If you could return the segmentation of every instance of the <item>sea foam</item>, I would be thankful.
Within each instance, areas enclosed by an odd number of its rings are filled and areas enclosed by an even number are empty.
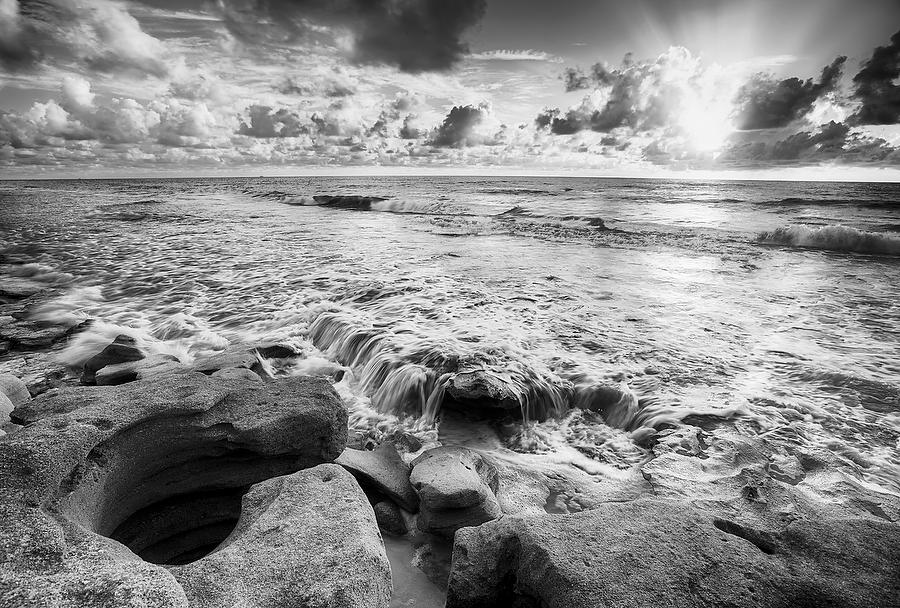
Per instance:
[[[883,233],[865,231],[842,225],[831,225],[816,228],[802,225],[791,225],[760,233],[757,238],[760,243],[794,246],[849,252],[873,254],[900,255],[900,237]]]

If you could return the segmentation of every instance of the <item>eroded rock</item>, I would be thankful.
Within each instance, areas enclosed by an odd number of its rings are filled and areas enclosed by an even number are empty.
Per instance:
[[[899,606],[900,598],[900,525],[873,518],[850,518],[823,511],[768,513],[764,524],[745,523],[732,516],[722,516],[683,502],[645,500],[623,503],[607,503],[579,514],[508,518],[457,531],[446,608],[474,608],[513,605],[558,608],[621,608],[637,606],[671,606],[685,608],[712,606]]]
[[[10,374],[0,374],[0,393],[4,394],[15,408],[30,400],[31,396],[26,384],[19,378]]]
[[[348,448],[334,461],[349,470],[365,485],[371,486],[379,492],[392,499],[408,511],[415,513],[419,506],[419,497],[410,482],[410,467],[403,460],[393,445],[388,442],[384,442],[373,451],[359,450]]]
[[[169,569],[184,589],[192,608],[219,608],[223,606],[302,606],[312,608],[387,608],[392,593],[391,572],[373,511],[360,487],[348,472],[336,465],[323,464],[312,468],[258,483],[243,497],[240,519],[228,539],[211,554],[195,562]]]
[[[498,487],[498,475],[495,467],[480,453],[463,447],[440,447],[426,451],[414,461],[410,480],[421,500],[421,510],[417,526],[423,531],[450,537],[461,527],[477,525],[500,517],[502,513],[496,494]]]
[[[167,569],[142,559],[118,540],[132,544],[137,553],[160,563],[201,558],[227,536],[240,512],[240,496],[253,483],[333,460],[346,442],[347,412],[333,388],[323,379],[289,378],[266,384],[210,378],[201,374],[188,374],[110,387],[67,388],[24,404],[16,416],[31,423],[0,443],[0,606],[53,606],[188,606],[187,595]],[[241,605],[258,606],[249,590]]]

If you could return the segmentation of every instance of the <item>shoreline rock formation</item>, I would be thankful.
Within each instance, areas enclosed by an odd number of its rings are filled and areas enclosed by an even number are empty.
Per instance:
[[[347,411],[328,381],[303,376],[263,383],[213,378],[194,372],[116,386],[67,388],[31,400],[15,410],[12,418],[28,425],[0,441],[0,606],[139,606],[164,607],[211,606],[204,597],[220,597],[247,606],[268,606],[277,597],[309,597],[309,606],[387,606],[390,596],[390,572],[373,512],[352,477],[329,463],[342,452],[347,439]],[[343,506],[312,521],[310,509],[336,502]],[[273,533],[281,535],[293,551],[282,551],[267,544]],[[297,563],[322,565],[298,577]],[[318,526],[319,536],[298,535],[306,526]],[[231,587],[215,575],[217,571],[231,575]],[[266,572],[243,569],[245,563],[257,563]],[[176,564],[164,567],[147,560]]]

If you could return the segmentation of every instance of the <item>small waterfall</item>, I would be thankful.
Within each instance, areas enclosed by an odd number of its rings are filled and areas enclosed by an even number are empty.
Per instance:
[[[527,361],[520,355],[500,349],[473,349],[472,345],[451,338],[440,342],[420,338],[413,331],[365,322],[365,316],[356,311],[330,305],[313,312],[308,335],[313,344],[333,359],[353,369],[360,386],[370,397],[372,405],[378,412],[419,417],[427,424],[432,424],[444,406],[451,404],[491,416],[516,414],[525,422],[561,416],[576,407],[600,413],[609,426],[628,430],[641,425],[640,407],[637,396],[625,382],[612,383],[597,382],[581,374],[566,379]]]

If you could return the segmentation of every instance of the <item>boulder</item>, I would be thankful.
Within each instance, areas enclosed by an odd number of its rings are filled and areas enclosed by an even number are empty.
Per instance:
[[[0,443],[0,605],[23,607],[186,607],[203,593],[200,579],[190,578],[188,595],[172,571],[154,562],[181,564],[204,557],[228,536],[241,514],[241,497],[252,484],[333,460],[342,451],[347,435],[347,410],[326,380],[296,377],[265,384],[212,378],[193,372],[110,387],[74,387],[36,398],[21,407],[16,416],[31,423]],[[251,568],[234,575],[234,605],[259,606],[253,580],[271,580],[272,576]],[[295,567],[284,567],[273,552],[267,559],[286,585],[307,581]],[[349,529],[359,534],[363,516],[354,507]],[[293,513],[304,522],[319,515],[297,508]],[[272,523],[252,534],[272,534]],[[248,554],[266,550],[244,545]],[[327,584],[310,592],[314,598],[320,588],[327,594]],[[336,500],[328,492],[330,508]],[[369,511],[364,515],[374,522],[374,515]]]
[[[621,503],[604,503],[595,509],[577,514],[506,518],[456,533],[446,607],[473,608],[511,605],[556,608],[621,608],[637,606],[670,606],[674,608],[788,606],[900,606],[900,525],[877,518],[848,517],[821,511],[804,514],[794,511],[774,512],[763,526],[743,522],[732,514],[721,516],[685,502],[643,500]]]
[[[392,499],[409,512],[417,512],[419,505],[419,497],[410,482],[410,467],[400,456],[393,444],[385,442],[372,451],[360,450],[348,448],[334,461],[346,468],[358,478],[364,487],[373,488],[383,495]]]
[[[184,590],[192,608],[301,606],[311,608],[388,608],[392,592],[391,571],[373,511],[360,487],[349,472],[334,464],[323,464],[312,468],[258,483],[243,497],[240,519],[231,535],[212,553],[196,562],[169,568]]]
[[[414,460],[410,480],[421,500],[421,511],[417,526],[423,531],[451,537],[461,527],[477,525],[500,517],[502,513],[496,494],[498,487],[497,469],[480,453],[463,447],[439,447],[427,451]]]
[[[295,357],[301,354],[299,350],[289,345],[281,343],[264,343],[256,345],[257,352],[264,358],[290,358]]]
[[[0,392],[7,397],[14,407],[18,407],[30,400],[31,396],[26,384],[19,378],[10,374],[0,374]]]
[[[195,361],[193,369],[205,374],[211,374],[217,371],[228,369],[249,369],[261,377],[269,378],[270,374],[264,368],[261,357],[255,348],[238,346],[229,348],[222,352]]]
[[[146,355],[137,347],[136,340],[132,337],[124,334],[116,337],[113,342],[108,345],[101,351],[86,361],[83,366],[81,380],[82,384],[94,384],[96,380],[96,373],[104,367],[143,359]]]
[[[451,376],[446,386],[447,394],[455,401],[469,405],[474,405],[483,408],[518,411],[520,407],[520,399],[510,380],[502,374],[485,368],[464,369]]]
[[[7,424],[10,420],[10,416],[14,409],[14,405],[7,395],[1,392],[0,393],[0,426]]]
[[[95,381],[97,385],[116,385],[134,381],[147,379],[165,374],[180,373],[190,371],[187,367],[182,365],[177,358],[171,355],[155,354],[139,360],[104,366],[95,373]]]
[[[378,526],[383,530],[391,534],[398,536],[404,535],[408,532],[408,528],[402,512],[396,504],[389,500],[382,500],[374,505],[373,508]]]

